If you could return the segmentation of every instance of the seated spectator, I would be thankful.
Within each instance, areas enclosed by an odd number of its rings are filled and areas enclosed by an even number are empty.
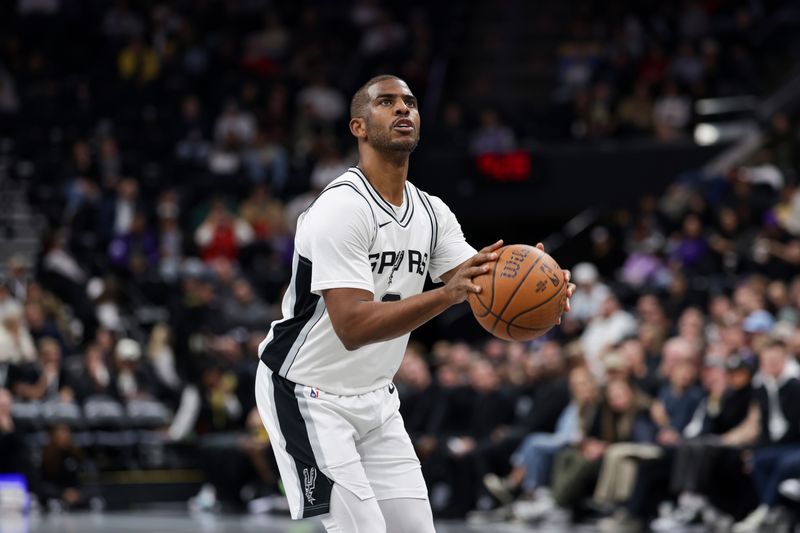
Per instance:
[[[513,130],[504,124],[496,111],[492,110],[486,110],[481,115],[481,126],[473,136],[470,150],[473,155],[477,155],[508,152],[516,149],[516,139]]]
[[[160,395],[159,384],[146,361],[142,361],[141,357],[142,353],[139,343],[132,339],[123,338],[117,341],[114,354],[115,360],[114,387],[118,393],[119,399],[125,402],[136,399],[157,399]]]
[[[636,319],[629,313],[624,310],[618,298],[614,294],[609,294],[604,301],[599,312],[589,323],[579,339],[589,366],[598,378],[602,377],[604,369],[600,357],[603,352],[627,337],[635,333],[637,325]]]
[[[270,446],[270,440],[255,408],[248,413],[244,428],[232,432],[207,434],[199,443],[199,451],[202,458],[203,470],[207,479],[197,496],[190,499],[188,503],[191,510],[209,511],[218,509],[220,501],[238,506],[254,503],[255,499],[276,493],[278,489],[276,481],[274,461]]]
[[[236,380],[234,375],[226,369],[220,361],[214,360],[208,360],[202,372],[200,384],[200,400],[199,409],[196,416],[195,431],[197,435],[204,435],[210,433],[230,431],[240,428],[243,416],[242,405],[236,394]]]
[[[0,387],[0,474],[15,473],[20,473],[26,476],[29,486],[34,485],[33,470],[29,454],[30,451],[26,443],[22,432],[16,429],[12,415],[13,397],[7,389]]]
[[[283,234],[285,229],[283,204],[272,195],[266,183],[254,186],[249,196],[239,205],[239,215],[250,224],[254,232],[255,239],[265,241],[275,236]]]
[[[119,400],[115,377],[112,373],[114,369],[110,368],[100,346],[96,342],[88,345],[84,351],[83,364],[78,374],[72,377],[76,399],[82,403],[93,396],[105,396]]]
[[[671,243],[672,250],[671,259],[680,263],[682,269],[686,272],[698,274],[707,272],[710,267],[710,254],[709,245],[703,233],[703,227],[701,219],[697,215],[689,214],[683,221],[681,234]]]
[[[569,375],[571,402],[560,414],[554,433],[535,433],[527,435],[522,444],[511,456],[512,471],[503,478],[491,473],[484,476],[484,483],[491,493],[503,503],[509,503],[517,498],[547,500],[553,458],[557,452],[569,445],[577,444],[588,431],[587,424],[594,418],[594,411],[597,407],[598,389],[593,376],[586,367],[580,366],[573,369]]]
[[[36,351],[33,338],[25,322],[19,305],[14,302],[15,305],[6,305],[0,319],[0,364],[5,363],[15,364],[32,363],[36,358]]]
[[[80,472],[86,468],[86,461],[83,451],[73,443],[71,428],[63,424],[57,424],[49,428],[49,441],[42,451],[40,499],[53,511],[88,508],[91,504],[93,508],[102,509],[102,501],[81,485]]]
[[[323,144],[319,158],[311,173],[310,180],[313,188],[322,190],[334,180],[346,172],[351,165],[350,161],[346,160],[344,156],[334,142],[330,141]]]
[[[671,531],[696,521],[703,512],[719,506],[725,511],[739,502],[730,501],[728,488],[716,482],[720,477],[720,470],[730,468],[730,461],[736,459],[744,446],[752,443],[748,428],[758,411],[754,402],[752,381],[756,362],[744,356],[734,355],[725,360],[712,356],[707,357],[704,384],[708,394],[694,415],[692,421],[683,433],[686,439],[677,446],[673,459],[667,461],[670,475],[663,482],[668,482],[671,493],[678,495],[678,506],[669,514],[658,519],[651,524],[651,528],[657,531]],[[617,522],[633,522],[640,525],[643,514],[638,506],[649,497],[654,500],[660,491],[650,491],[641,475],[637,487],[640,491],[633,503],[627,505],[626,516],[617,516]],[[648,468],[648,475],[653,475],[653,468]],[[736,489],[736,482],[729,484]],[[651,482],[660,482],[654,477]]]
[[[556,455],[552,473],[553,503],[549,508],[543,506],[539,510],[539,517],[549,513],[554,516],[560,514],[554,510],[557,505],[562,511],[576,508],[581,500],[593,491],[601,469],[603,456],[612,444],[620,442],[652,442],[654,435],[653,425],[647,412],[649,400],[634,389],[631,384],[623,380],[615,380],[607,384],[601,404],[584,438],[575,446],[568,448]]]
[[[395,379],[401,401],[400,411],[403,417],[406,428],[425,469],[425,460],[432,455],[438,444],[439,436],[437,432],[437,408],[444,400],[443,391],[433,379],[429,368],[422,356],[408,349]]]
[[[442,513],[452,516],[462,516],[475,505],[481,487],[480,482],[486,471],[484,448],[492,445],[492,436],[497,427],[510,424],[514,414],[514,406],[513,397],[503,390],[497,372],[486,360],[473,360],[469,367],[469,387],[461,390],[462,395],[453,390],[447,396],[444,419],[457,416],[464,419],[464,425],[460,431],[452,431],[443,445],[443,451],[448,459],[447,466],[451,495],[447,510]]]
[[[311,84],[301,90],[297,95],[296,101],[299,107],[307,109],[311,117],[322,122],[331,123],[343,118],[347,109],[347,105],[344,97],[339,90],[331,86],[325,76],[321,75],[316,75]]]
[[[223,200],[216,198],[212,203],[209,213],[197,229],[194,236],[195,242],[200,249],[201,257],[207,262],[220,257],[226,258],[235,261],[238,257],[240,249],[254,241],[254,232],[250,225],[244,220],[229,211]]]
[[[125,81],[129,81],[142,86],[146,85],[152,82],[159,76],[160,68],[158,57],[152,48],[143,43],[141,39],[137,37],[132,40],[128,45],[120,51],[117,60],[118,73],[120,78]]]
[[[167,324],[161,322],[154,325],[151,331],[147,349],[148,360],[150,363],[158,380],[173,392],[177,392],[181,388],[182,384],[181,378],[178,375],[176,367],[175,355],[171,343],[171,330]]]
[[[697,363],[689,359],[682,359],[677,361],[671,367],[667,376],[669,383],[663,387],[658,397],[651,409],[651,416],[658,429],[656,441],[661,445],[668,446],[678,443],[682,438],[682,433],[689,424],[704,395],[702,390],[696,382],[697,374]]]
[[[242,327],[248,330],[264,330],[274,319],[278,318],[270,307],[256,295],[250,282],[242,277],[233,282],[230,295],[222,301],[222,319],[228,329]]]
[[[62,357],[61,348],[58,342],[51,338],[45,338],[39,341],[38,350],[38,360],[34,363],[28,363],[20,366],[15,370],[11,379],[11,389],[14,395],[25,401],[57,401],[72,402],[74,398],[74,391],[66,373],[62,366]]]
[[[643,82],[639,82],[635,86],[632,94],[622,99],[617,109],[617,115],[618,131],[623,135],[636,136],[640,136],[651,133],[653,129],[653,102],[648,85]]]
[[[572,280],[577,287],[570,300],[571,310],[564,318],[565,322],[576,321],[579,326],[586,323],[599,313],[606,298],[610,294],[610,290],[599,278],[599,274],[596,267],[591,263],[578,263],[572,270]]]
[[[141,279],[154,271],[158,264],[159,254],[158,243],[155,235],[148,226],[146,215],[141,211],[137,211],[133,217],[128,233],[116,235],[109,245],[109,256],[111,263],[123,273],[131,276],[135,279]]]
[[[684,135],[691,119],[691,109],[690,100],[682,95],[676,82],[669,80],[662,87],[662,93],[656,100],[654,108],[654,121],[656,134],[659,140],[667,142],[675,140]]]
[[[800,473],[800,369],[782,341],[773,340],[759,351],[760,369],[756,394],[760,415],[759,446],[753,451],[753,477],[761,504],[750,515],[733,526],[734,533],[759,532],[762,528],[775,526],[778,518],[780,498],[779,485],[784,480],[798,477]]]
[[[657,399],[651,407],[651,418],[658,428],[653,442],[624,443],[612,443],[606,450],[593,498],[596,504],[613,506],[625,502],[631,495],[636,479],[639,461],[652,460],[662,456],[662,446],[673,447],[682,440],[685,432],[703,397],[702,391],[696,383],[696,365],[693,361],[683,360],[672,367],[668,384],[663,387]]]

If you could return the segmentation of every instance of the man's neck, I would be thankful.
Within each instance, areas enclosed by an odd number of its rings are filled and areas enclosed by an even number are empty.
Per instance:
[[[399,153],[397,158],[388,158],[380,154],[374,153],[368,155],[362,153],[359,163],[359,167],[370,182],[386,201],[396,206],[402,205],[403,201],[405,183],[408,175],[409,161],[408,154]]]

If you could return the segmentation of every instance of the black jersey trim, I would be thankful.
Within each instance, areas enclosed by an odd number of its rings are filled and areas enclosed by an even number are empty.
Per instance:
[[[433,220],[435,227],[433,238],[433,247],[434,251],[438,245],[438,233],[439,227],[435,209],[433,207],[429,197],[428,197],[427,193],[422,192],[417,189],[421,196],[421,200],[430,210]]]
[[[312,448],[307,426],[300,409],[296,391],[297,385],[273,372],[272,377],[274,402],[280,429],[285,441],[285,450],[293,459],[302,491],[301,498],[301,519],[324,514],[329,512],[330,498],[333,483],[320,469]]]
[[[408,187],[408,182],[405,183],[404,191],[407,203],[406,208],[402,216],[398,219],[394,211],[394,207],[381,196],[381,195],[358,167],[351,167],[348,171],[358,177],[362,182],[369,195],[378,206],[403,228],[407,227],[414,214],[415,207],[415,203]]]
[[[276,324],[273,328],[273,338],[264,348],[260,356],[261,360],[276,374],[280,372],[283,365],[293,346],[301,334],[304,327],[313,317],[320,296],[311,293],[312,262],[306,258],[298,254],[297,267],[293,281],[295,294],[295,302],[292,317]]]
[[[420,191],[417,188],[416,192],[420,199],[420,201],[430,221],[431,229],[430,249],[429,256],[431,258],[433,257],[433,253],[435,249],[436,229],[436,225],[434,221],[434,217],[430,211],[428,207],[422,198]]]

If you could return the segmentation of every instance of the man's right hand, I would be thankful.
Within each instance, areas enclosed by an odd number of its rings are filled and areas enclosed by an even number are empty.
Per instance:
[[[484,274],[490,270],[488,263],[497,260],[498,255],[495,251],[503,246],[503,241],[500,240],[495,243],[484,248],[478,253],[455,269],[454,269],[442,276],[442,279],[446,281],[446,285],[443,288],[447,295],[453,305],[465,301],[470,293],[481,293],[481,287],[477,285],[472,281],[474,277]]]

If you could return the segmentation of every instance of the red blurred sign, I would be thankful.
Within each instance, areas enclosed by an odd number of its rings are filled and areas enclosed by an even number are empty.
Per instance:
[[[527,180],[531,177],[532,161],[531,154],[526,151],[519,150],[514,152],[502,153],[492,153],[482,154],[476,158],[476,165],[479,171],[494,181],[509,182],[518,182]]]

